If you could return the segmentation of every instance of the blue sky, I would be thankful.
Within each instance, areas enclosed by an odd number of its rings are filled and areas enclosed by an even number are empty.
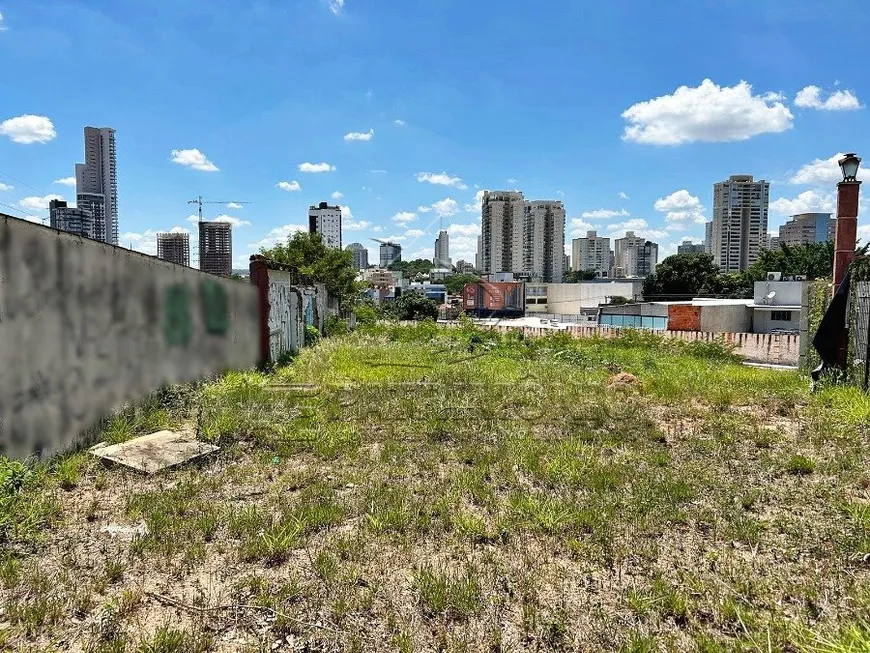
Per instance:
[[[192,227],[190,198],[249,201],[243,208],[207,205],[206,216],[234,218],[234,265],[243,268],[250,254],[306,224],[307,205],[326,200],[346,206],[344,240],[378,248],[372,237],[401,239],[405,259],[431,255],[440,222],[451,230],[451,257],[472,259],[479,220],[477,193],[482,189],[522,189],[528,199],[561,199],[567,210],[566,244],[592,227],[611,236],[630,228],[660,243],[666,255],[686,236],[701,240],[712,199],[712,183],[737,173],[771,180],[771,230],[796,211],[834,209],[837,152],[856,151],[870,160],[870,72],[863,64],[863,43],[870,30],[870,5],[796,0],[688,0],[607,2],[500,0],[0,0],[0,211],[37,220],[46,216],[47,195],[74,199],[74,187],[62,184],[83,156],[82,128],[87,125],[116,128],[122,244],[154,253],[156,231]]]

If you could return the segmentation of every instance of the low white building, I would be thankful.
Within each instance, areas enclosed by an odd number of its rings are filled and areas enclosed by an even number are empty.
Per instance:
[[[753,311],[753,332],[758,333],[769,333],[781,330],[794,331],[799,331],[803,298],[807,282],[803,280],[781,280],[781,276],[777,273],[768,273],[769,280],[755,282],[752,307]]]

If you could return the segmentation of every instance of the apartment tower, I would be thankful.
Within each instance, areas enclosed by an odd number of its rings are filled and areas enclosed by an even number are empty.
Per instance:
[[[394,263],[401,261],[401,245],[389,242],[385,242],[380,245],[379,256],[380,254],[380,268],[387,268]]]
[[[357,270],[365,270],[368,266],[368,249],[359,243],[351,243],[345,248],[352,253],[353,267]]]
[[[204,272],[220,276],[229,277],[232,271],[232,248],[231,225],[225,222],[204,222],[199,222],[199,269]]]
[[[106,128],[84,127],[85,163],[75,165],[77,204],[78,208],[86,210],[92,215],[94,223],[94,238],[112,244],[118,244],[118,207],[115,135],[114,129]]]
[[[524,268],[524,249],[525,201],[522,193],[517,191],[484,191],[481,208],[481,232],[479,269],[482,274],[491,274],[499,272],[521,272]]]
[[[769,197],[769,182],[763,180],[755,181],[752,175],[732,175],[728,180],[714,184],[713,213],[711,232],[711,251],[715,262],[724,273],[744,271],[755,263],[767,233]]]
[[[158,258],[186,267],[190,267],[190,246],[188,233],[172,232],[166,232],[157,234],[157,254]]]
[[[577,238],[572,240],[572,258],[574,271],[594,271],[599,278],[605,278],[610,276],[613,265],[613,253],[610,248],[610,237],[597,237],[597,231],[587,231],[586,237]]]
[[[524,262],[523,271],[533,279],[539,279],[544,282],[561,283],[565,267],[564,239],[565,225],[565,210],[561,201],[537,200],[524,203]]]
[[[450,268],[452,264],[449,253],[449,233],[445,230],[440,230],[435,242],[433,264],[439,268]]]
[[[342,245],[341,206],[331,206],[326,202],[320,202],[318,206],[310,206],[309,211],[309,233],[320,233],[325,244],[329,247],[341,249]]]
[[[791,219],[779,228],[779,239],[777,244],[782,243],[790,246],[794,246],[833,241],[836,224],[836,220],[832,218],[830,213],[804,213],[791,216]],[[771,248],[769,243],[767,248]]]
[[[88,238],[94,239],[94,226],[93,215],[86,209],[72,207],[68,207],[67,202],[60,200],[53,200],[49,201],[50,225],[52,228],[64,231]]]

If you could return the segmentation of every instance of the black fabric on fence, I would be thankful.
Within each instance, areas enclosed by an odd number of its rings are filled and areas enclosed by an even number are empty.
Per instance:
[[[812,373],[813,380],[818,380],[821,373],[828,367],[840,367],[839,353],[847,328],[847,312],[851,281],[851,269],[849,269],[837,290],[821,321],[812,341],[813,346],[818,353],[822,362]]]

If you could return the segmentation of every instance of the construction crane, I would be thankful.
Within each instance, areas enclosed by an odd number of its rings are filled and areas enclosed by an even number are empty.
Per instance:
[[[231,204],[250,204],[250,202],[244,201],[214,201],[204,200],[200,194],[196,199],[187,201],[188,204],[198,204],[198,214],[199,222],[203,222],[203,204],[222,204],[226,205]]]
[[[377,238],[371,237],[371,240],[384,244],[395,246],[399,246],[399,244],[394,242]]]

